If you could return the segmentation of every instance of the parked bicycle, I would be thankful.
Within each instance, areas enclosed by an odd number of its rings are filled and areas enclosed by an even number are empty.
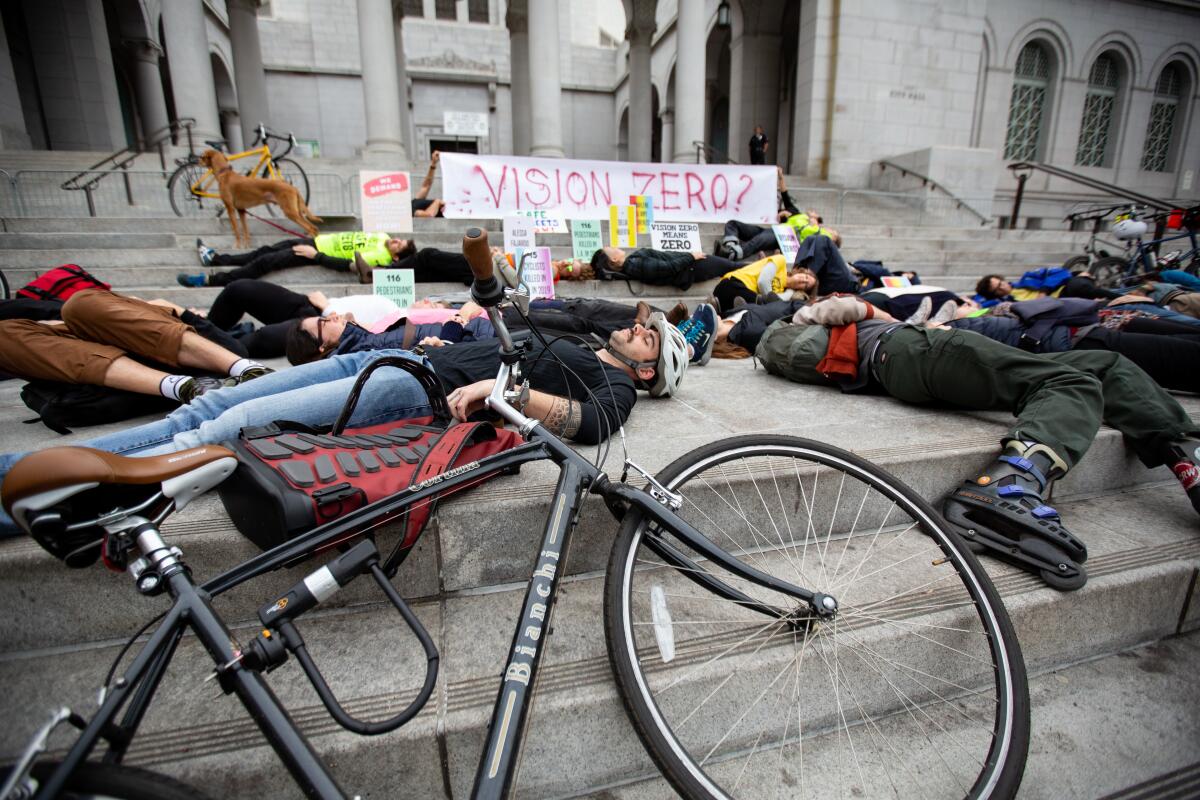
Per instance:
[[[1118,288],[1134,284],[1166,269],[1180,269],[1196,275],[1200,268],[1200,246],[1196,234],[1200,226],[1200,206],[1145,216],[1145,207],[1122,204],[1068,214],[1066,220],[1092,221],[1092,231],[1083,253],[1068,260],[1062,265],[1073,272],[1088,271],[1100,287]],[[1149,229],[1149,222],[1163,219],[1168,229],[1184,229],[1181,233],[1148,240],[1143,239]],[[1175,250],[1159,255],[1161,245],[1186,239],[1189,246],[1185,249]],[[1113,219],[1110,228],[1117,241],[1100,237],[1101,226],[1111,215]]]
[[[306,204],[309,199],[309,181],[302,167],[294,160],[286,157],[297,144],[294,134],[283,136],[272,133],[261,124],[257,127],[254,141],[249,149],[226,156],[245,175],[286,181],[298,189]],[[179,217],[221,213],[224,209],[215,175],[209,168],[199,163],[199,154],[190,153],[185,159],[181,159],[177,168],[168,180],[168,190],[172,208]],[[214,149],[225,151],[225,141],[207,139],[206,144]],[[285,143],[286,147],[278,152],[273,152],[270,145],[271,139]]]
[[[119,679],[106,679],[102,705],[90,720],[64,709],[38,735],[0,790],[0,799],[96,790],[117,798],[190,798],[197,794],[178,782],[120,764],[186,629],[192,630],[211,657],[220,686],[241,700],[306,797],[342,798],[342,790],[272,693],[264,675],[294,654],[336,722],[366,736],[393,730],[425,704],[436,676],[437,653],[423,628],[390,584],[395,558],[381,559],[371,534],[411,509],[532,461],[551,461],[560,471],[510,651],[498,668],[499,686],[472,792],[478,799],[510,796],[567,555],[584,500],[596,495],[620,522],[604,581],[604,626],[613,673],[634,728],[661,773],[685,797],[806,796],[1013,797],[1021,780],[1029,739],[1029,693],[1020,649],[1005,608],[972,552],[925,500],[886,471],[844,450],[793,436],[749,435],[716,441],[689,452],[653,477],[627,457],[619,480],[519,410],[526,349],[515,344],[498,309],[510,303],[523,316],[529,298],[499,285],[492,272],[485,232],[471,229],[463,246],[475,277],[472,293],[494,325],[504,355],[487,407],[520,432],[524,443],[421,482],[263,553],[197,587],[180,550],[165,543],[158,529],[169,515],[226,478],[236,466],[230,450],[209,446],[149,459],[99,455],[92,470],[76,448],[57,448],[30,455],[6,478],[4,504],[40,544],[69,562],[102,553],[108,566],[126,570],[144,595],[167,591],[173,600],[164,620]],[[296,629],[303,614],[357,577],[369,573],[421,642],[428,662],[424,687],[400,716],[372,725],[349,717],[327,686]],[[236,641],[210,600],[258,576],[356,539],[357,544],[260,608],[261,633],[244,645]],[[63,761],[32,766],[52,727],[65,721],[82,731]],[[450,421],[447,402],[434,378],[429,399],[437,420]],[[102,762],[86,761],[97,746],[107,746]]]

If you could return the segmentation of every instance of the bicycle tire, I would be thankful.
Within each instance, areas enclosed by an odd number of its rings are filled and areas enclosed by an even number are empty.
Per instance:
[[[299,190],[302,198],[307,206],[310,196],[310,188],[307,175],[301,166],[291,158],[281,158],[274,161],[275,166],[281,178]]]
[[[1088,270],[1091,260],[1090,256],[1086,255],[1077,255],[1067,259],[1061,267],[1071,272],[1078,270]]]
[[[224,209],[224,205],[219,199],[204,197],[193,193],[190,188],[208,172],[207,168],[198,163],[184,163],[178,167],[169,179],[167,187],[171,206],[175,214],[180,217],[194,217],[206,215],[215,215]]]
[[[111,798],[115,800],[209,800],[207,795],[171,777],[133,766],[88,762],[83,762],[69,778],[64,793],[59,797],[65,800],[69,798]],[[48,779],[60,762],[48,761],[35,764],[31,771],[32,777],[41,783]]]
[[[1098,259],[1092,264],[1089,271],[1092,275],[1097,286],[1101,288],[1119,288],[1122,284],[1122,279],[1130,272],[1130,265],[1127,259],[1113,256]]]
[[[839,616],[805,632],[712,593],[654,555],[641,513],[628,512],[612,549],[605,585],[605,630],[614,674],[628,714],[652,760],[682,797],[815,796],[1013,797],[1020,784],[1030,741],[1028,684],[1016,634],[990,579],[961,539],[925,500],[880,468],[838,448],[790,436],[753,435],[712,443],[676,459],[657,478],[685,498],[679,514],[703,533],[733,520],[738,530],[712,539],[748,564],[839,599]],[[702,568],[754,598],[778,605],[780,597],[709,565]],[[702,567],[703,561],[677,539],[667,539]]]
[[[0,270],[0,293],[2,293],[2,299],[11,299],[11,289],[6,276],[2,270]]]

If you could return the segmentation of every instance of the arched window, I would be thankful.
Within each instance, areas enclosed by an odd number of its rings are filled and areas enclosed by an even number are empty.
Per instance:
[[[1144,150],[1140,168],[1147,171],[1164,172],[1169,170],[1169,158],[1174,130],[1183,89],[1184,78],[1182,69],[1176,64],[1170,64],[1164,68],[1157,82],[1145,139]]]
[[[1044,46],[1036,42],[1030,42],[1021,50],[1016,64],[1006,139],[1005,158],[1019,160],[1038,160],[1043,128],[1050,76],[1050,59]]]
[[[1117,59],[1113,55],[1106,53],[1099,56],[1093,64],[1089,76],[1075,163],[1080,166],[1099,167],[1106,165],[1119,81],[1119,67]]]

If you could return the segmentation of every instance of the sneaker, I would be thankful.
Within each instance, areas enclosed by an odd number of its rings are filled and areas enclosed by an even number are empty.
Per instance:
[[[184,287],[193,288],[203,287],[207,285],[207,277],[203,274],[197,274],[179,273],[176,277],[177,283]]]
[[[205,377],[192,377],[180,384],[177,391],[181,403],[188,404],[207,392],[236,385],[236,380],[232,378],[220,379]]]
[[[1192,439],[1185,439],[1169,443],[1168,448],[1169,457],[1166,462],[1183,488],[1197,513],[1200,513],[1200,441]]]
[[[677,324],[691,350],[690,362],[699,366],[706,365],[711,358],[715,338],[717,315],[714,308],[706,304],[700,304],[693,313],[692,317]]]
[[[649,305],[643,301],[638,301],[636,304],[635,317],[635,323],[645,326],[651,313],[651,309]]]
[[[929,317],[927,324],[933,326],[946,324],[954,319],[959,305],[954,300],[947,300]]]
[[[921,299],[917,310],[904,321],[909,324],[920,325],[930,318],[932,310],[932,299],[926,296]]]
[[[271,368],[263,366],[258,367],[252,367],[244,371],[235,379],[238,385],[272,373],[276,371]]]
[[[666,314],[666,318],[669,323],[676,326],[689,316],[687,307],[685,303],[681,301],[675,304]]]
[[[360,251],[355,251],[353,259],[352,271],[357,275],[360,284],[367,284],[372,283],[373,279],[372,268],[365,260]]]
[[[726,239],[722,242],[721,246],[722,254],[731,261],[740,261],[743,257],[743,251],[740,243],[735,240]]]
[[[196,243],[199,261],[201,265],[207,267],[212,265],[216,252],[214,249],[205,245],[200,238],[196,238]]]

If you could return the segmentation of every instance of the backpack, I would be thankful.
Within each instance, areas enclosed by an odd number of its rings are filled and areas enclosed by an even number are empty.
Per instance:
[[[1042,341],[1056,326],[1075,328],[1099,323],[1098,310],[1105,302],[1081,298],[1040,298],[1032,300],[1014,303],[1010,306],[1011,313],[1021,321],[1025,328],[1018,347],[1031,352],[1038,352]]]
[[[73,264],[67,264],[47,271],[16,292],[17,297],[40,300],[57,300],[64,301],[77,292],[87,289],[96,289],[111,290],[111,285],[103,282],[93,276],[80,266]]]
[[[1020,279],[1013,284],[1014,288],[1018,288],[1039,291],[1053,291],[1064,285],[1072,276],[1070,271],[1061,267],[1047,267],[1025,272]]]
[[[40,417],[24,421],[29,425],[39,421],[57,433],[66,435],[71,433],[71,428],[123,421],[139,416],[166,413],[178,404],[161,396],[140,394],[96,385],[62,383],[49,381],[33,381],[21,388],[21,400]]]
[[[829,344],[829,330],[823,325],[793,325],[788,318],[772,323],[765,331],[755,351],[755,358],[771,373],[799,383],[827,386],[839,386],[836,381],[817,371],[816,367],[825,357]]]

